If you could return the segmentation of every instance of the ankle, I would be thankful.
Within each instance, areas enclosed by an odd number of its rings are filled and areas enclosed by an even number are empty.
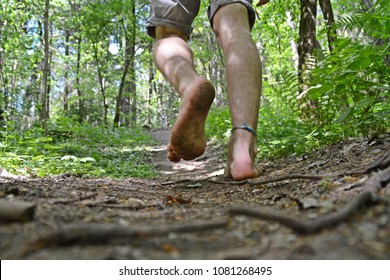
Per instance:
[[[245,128],[243,128],[239,126],[232,128],[232,143],[235,145],[248,147],[248,149],[251,149],[253,145],[254,147],[256,144],[256,132],[249,127]]]

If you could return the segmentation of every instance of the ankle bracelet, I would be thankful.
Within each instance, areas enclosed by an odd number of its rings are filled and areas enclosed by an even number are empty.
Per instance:
[[[242,129],[252,133],[256,136],[257,136],[257,135],[256,131],[245,123],[241,124],[243,125],[237,126],[232,128],[231,132],[232,132],[236,129]]]

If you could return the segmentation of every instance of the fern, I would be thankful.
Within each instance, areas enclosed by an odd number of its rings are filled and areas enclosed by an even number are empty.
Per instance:
[[[295,72],[288,71],[284,71],[279,77],[277,81],[278,88],[277,86],[276,91],[276,93],[285,103],[288,107],[296,113],[299,111],[299,105],[297,100],[296,95],[298,91],[298,80],[297,76]]]
[[[349,14],[342,16],[334,23],[333,27],[337,30],[347,30],[351,31],[355,30],[363,32],[365,36],[368,36],[374,38],[386,40],[386,39],[390,38],[390,17],[388,13],[390,6],[387,1],[379,1],[373,8],[366,12],[360,13]]]

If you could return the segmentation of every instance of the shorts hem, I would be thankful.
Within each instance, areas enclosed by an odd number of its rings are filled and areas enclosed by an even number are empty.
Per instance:
[[[147,34],[152,37],[155,38],[156,34],[155,33],[155,27],[158,26],[163,26],[172,28],[177,30],[183,33],[188,37],[190,37],[192,29],[192,27],[185,23],[182,23],[177,21],[173,21],[168,19],[158,18],[152,18],[147,20],[146,26],[147,30]]]

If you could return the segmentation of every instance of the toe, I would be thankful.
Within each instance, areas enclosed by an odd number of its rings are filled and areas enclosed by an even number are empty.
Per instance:
[[[172,162],[178,163],[181,159],[174,151],[170,145],[169,144],[167,148],[168,152],[167,155],[168,159]]]

